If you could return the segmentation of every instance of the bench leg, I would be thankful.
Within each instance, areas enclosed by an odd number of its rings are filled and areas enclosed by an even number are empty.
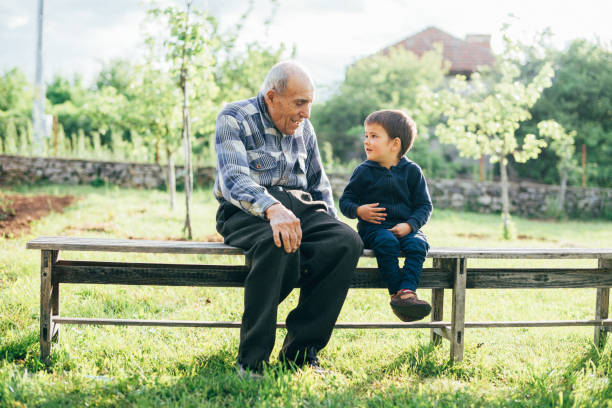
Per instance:
[[[610,288],[597,288],[596,297],[596,304],[595,319],[608,319],[609,299]],[[605,344],[608,328],[607,326],[602,326],[600,327],[595,327],[594,332],[594,343],[597,347],[601,347]],[[612,269],[612,259],[599,259],[599,268]]]
[[[60,316],[59,287],[59,283],[55,282],[56,283],[52,283],[51,292],[51,316]],[[60,324],[53,322],[51,324],[52,329],[51,332],[51,340],[55,343],[59,343],[60,339]]]
[[[52,274],[53,265],[57,259],[58,251],[43,250],[41,253],[41,282],[40,305],[40,339],[41,361],[48,363],[51,350],[51,341],[54,327],[52,326],[51,317],[53,313],[53,303],[56,302],[59,310],[59,291],[56,291],[56,297],[53,296]]]
[[[432,290],[432,303],[431,322],[443,321],[443,318],[444,289],[436,288]],[[434,345],[439,345],[441,342],[443,337],[440,330],[431,329],[431,343]]]
[[[444,288],[434,288],[432,291],[432,304],[431,321],[434,322],[443,320]],[[434,329],[430,329],[430,340],[433,345],[439,345],[442,341],[444,330]],[[433,258],[433,267],[437,269],[445,269],[451,267],[452,269],[452,260],[437,258]]]
[[[453,288],[451,332],[450,363],[463,361],[464,343],[465,306],[466,290],[466,259],[459,258],[454,260],[455,262],[454,284]]]

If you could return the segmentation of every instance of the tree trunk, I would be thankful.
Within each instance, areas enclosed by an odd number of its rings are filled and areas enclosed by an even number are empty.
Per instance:
[[[185,158],[185,181],[186,215],[184,228],[187,232],[187,237],[190,241],[192,238],[192,232],[190,218],[191,201],[192,179],[191,148],[188,102],[188,85],[185,79],[182,81],[183,101],[183,142]]]
[[[167,148],[168,169],[167,173],[168,181],[168,185],[170,197],[170,209],[174,211],[175,205],[175,194],[176,190],[175,173],[175,168],[173,154],[169,148]]]
[[[156,138],[155,149],[155,164],[158,164],[159,166],[160,160],[160,139],[159,134]]]
[[[506,161],[505,157],[500,157],[500,173],[501,177],[502,197],[502,213],[504,234],[505,238],[507,236],[510,229],[509,212],[509,204],[508,185],[508,181],[506,165]]]
[[[559,204],[560,207],[564,212],[565,208],[565,199],[567,183],[568,176],[568,172],[566,168],[562,168],[561,171],[561,182],[559,196]]]

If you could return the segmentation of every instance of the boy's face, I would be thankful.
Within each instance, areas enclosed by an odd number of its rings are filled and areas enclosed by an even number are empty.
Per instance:
[[[385,129],[380,125],[376,123],[370,123],[365,125],[365,133],[364,146],[366,154],[368,160],[374,161],[387,168],[398,163],[399,159],[398,154],[401,147],[401,142],[399,138],[395,138],[391,139]]]

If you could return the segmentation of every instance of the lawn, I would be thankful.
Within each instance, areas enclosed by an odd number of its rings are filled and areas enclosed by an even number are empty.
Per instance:
[[[278,366],[276,356],[285,332],[279,329],[276,347],[263,380],[255,384],[237,378],[233,369],[238,345],[237,329],[152,328],[101,326],[63,326],[60,346],[55,345],[50,367],[44,367],[38,359],[39,301],[39,252],[25,250],[25,242],[39,235],[60,235],[121,238],[180,239],[185,207],[180,194],[176,210],[169,211],[166,192],[86,187],[39,186],[10,190],[26,194],[73,194],[80,198],[62,213],[54,213],[34,223],[28,234],[0,240],[0,406],[293,406],[298,407],[341,406],[441,406],[585,406],[612,407],[612,341],[599,350],[592,346],[593,327],[539,328],[467,329],[464,361],[451,366],[448,362],[448,342],[436,347],[429,346],[429,330],[337,330],[321,355],[323,365],[336,374],[322,378],[309,371],[285,371]],[[98,285],[63,285],[61,313],[68,316],[200,320],[240,320],[242,306],[241,289],[112,286]],[[503,247],[612,247],[612,222],[597,221],[581,222],[538,221],[514,217],[520,239],[509,243],[500,239],[500,216],[436,210],[425,230],[433,246]],[[562,289],[554,290],[468,290],[466,312],[468,321],[491,320],[584,319],[594,317],[595,289]],[[381,290],[351,290],[339,319],[343,321],[396,320],[388,306],[388,296]],[[209,190],[195,191],[192,222],[196,240],[218,240],[214,227],[216,203]],[[64,252],[63,259],[95,258],[101,260],[192,262],[208,261],[237,262],[241,260],[189,255],[89,254]],[[295,292],[281,305],[279,319],[283,319],[298,300]],[[589,268],[594,260],[566,260],[562,264]],[[506,266],[546,264],[532,261],[507,261]],[[471,262],[470,265],[491,265],[490,261]],[[429,300],[430,291],[422,290],[421,296]]]

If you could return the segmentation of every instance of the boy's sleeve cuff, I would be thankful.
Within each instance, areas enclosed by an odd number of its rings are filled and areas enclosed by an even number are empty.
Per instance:
[[[419,230],[418,224],[416,224],[414,220],[410,219],[412,220],[405,221],[411,226],[412,232],[415,232]]]
[[[360,206],[357,204],[351,204],[348,209],[349,214],[346,216],[349,216],[349,218],[357,218],[357,208]]]

